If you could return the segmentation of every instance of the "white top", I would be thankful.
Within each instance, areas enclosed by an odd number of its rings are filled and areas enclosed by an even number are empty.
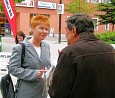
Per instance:
[[[40,57],[41,53],[41,47],[34,47],[39,57]]]

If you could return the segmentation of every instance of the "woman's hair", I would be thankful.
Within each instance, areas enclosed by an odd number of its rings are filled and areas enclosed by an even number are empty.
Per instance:
[[[49,27],[50,27],[50,21],[48,17],[44,15],[35,15],[37,16],[33,16],[33,19],[32,17],[30,25],[33,29],[34,28],[38,25],[40,24],[44,24]]]
[[[78,13],[68,18],[66,22],[67,22],[67,26],[70,31],[74,25],[75,26],[78,34],[83,33],[93,33],[94,31],[94,26],[92,20],[88,15],[82,13]]]
[[[19,31],[18,33],[17,31],[16,39],[15,40],[16,44],[19,43],[18,38],[17,40],[17,36],[22,36],[24,40],[25,36],[25,35],[23,31]]]

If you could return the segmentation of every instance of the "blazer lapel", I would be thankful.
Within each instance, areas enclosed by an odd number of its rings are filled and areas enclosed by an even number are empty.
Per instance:
[[[40,61],[43,62],[45,54],[46,54],[45,51],[46,47],[45,49],[45,46],[43,42],[41,45],[41,50]]]
[[[27,47],[30,47],[27,49],[30,49],[32,53],[35,57],[37,59],[42,62],[40,58],[35,49],[30,42],[26,39],[25,40],[27,44]]]

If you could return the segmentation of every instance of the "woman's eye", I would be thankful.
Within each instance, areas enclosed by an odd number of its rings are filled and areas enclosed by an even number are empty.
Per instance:
[[[43,28],[45,27],[40,27],[41,30],[45,29]]]
[[[48,31],[47,27],[45,30]]]

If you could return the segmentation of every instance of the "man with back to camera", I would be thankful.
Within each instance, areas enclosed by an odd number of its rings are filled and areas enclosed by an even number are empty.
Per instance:
[[[82,13],[78,13],[68,18],[66,22],[67,23],[66,32],[66,36],[68,44],[68,46],[63,49],[60,54],[58,59],[58,63],[54,72],[53,77],[52,84],[49,89],[49,94],[51,98],[115,98],[115,53],[114,48],[110,45],[99,40],[94,34],[94,26],[91,18],[87,15]]]

